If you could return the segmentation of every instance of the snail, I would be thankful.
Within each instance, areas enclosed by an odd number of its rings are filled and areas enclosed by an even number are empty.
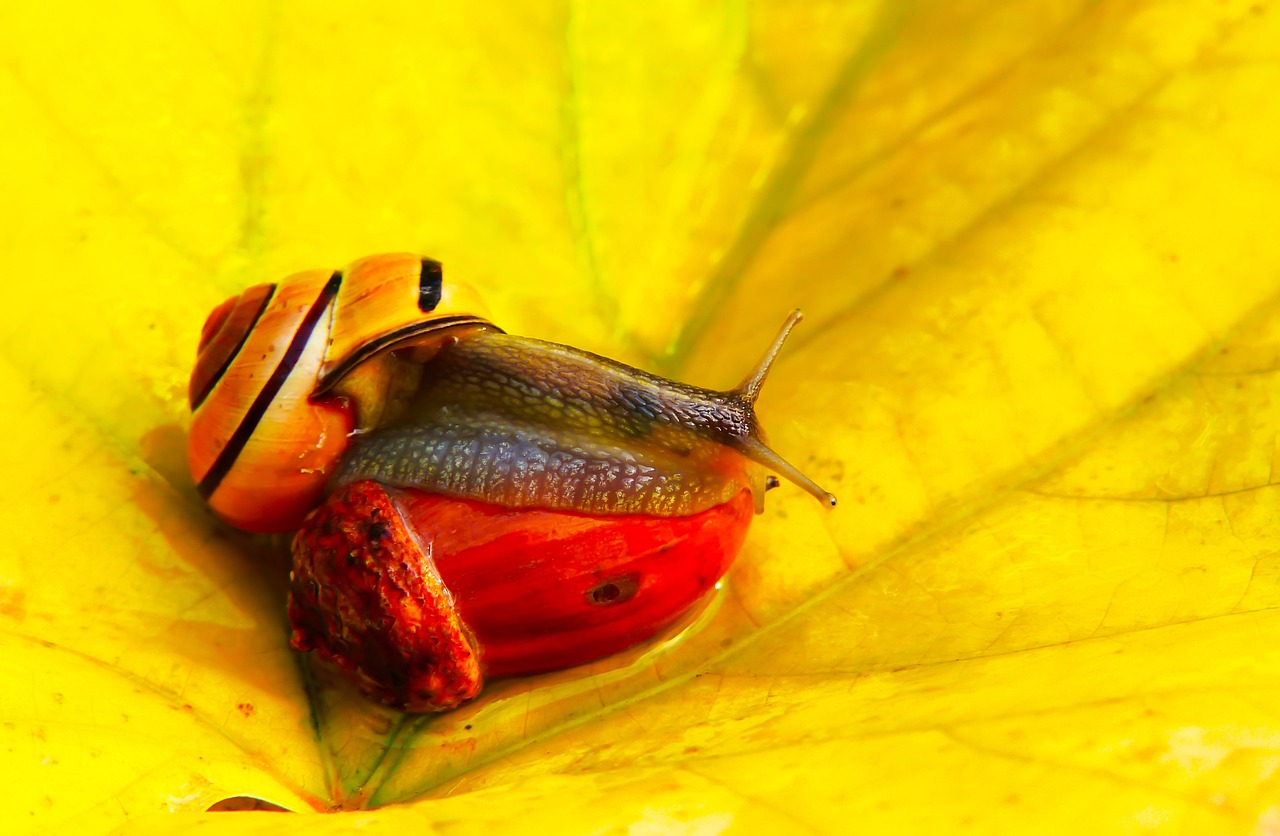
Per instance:
[[[675,382],[576,348],[508,334],[489,320],[479,294],[462,283],[444,281],[440,263],[411,254],[384,254],[358,260],[342,271],[307,271],[275,284],[254,286],[212,310],[203,328],[188,393],[193,413],[187,455],[197,490],[217,515],[233,526],[256,532],[295,532],[289,606],[293,646],[343,668],[368,696],[407,711],[447,711],[478,695],[486,678],[539,673],[597,660],[644,641],[675,621],[717,583],[739,551],[752,516],[780,474],[830,506],[836,499],[767,447],[753,407],[767,373],[800,313],[791,314],[759,364],[731,391],[715,391]]]

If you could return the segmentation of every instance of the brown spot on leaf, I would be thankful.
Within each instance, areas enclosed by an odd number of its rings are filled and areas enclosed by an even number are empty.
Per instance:
[[[255,811],[284,812],[291,812],[286,808],[268,801],[250,796],[235,796],[225,798],[214,803],[207,808],[206,812],[232,812]]]
[[[25,590],[10,584],[0,584],[0,615],[18,622],[22,621],[26,618],[25,595]]]

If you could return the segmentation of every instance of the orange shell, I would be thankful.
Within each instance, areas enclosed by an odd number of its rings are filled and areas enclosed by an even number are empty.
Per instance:
[[[323,394],[356,365],[386,349],[411,344],[417,346],[437,344],[443,339],[443,332],[480,326],[492,328],[486,307],[478,294],[465,283],[443,283],[441,263],[410,254],[386,254],[367,257],[354,262],[344,271],[345,279],[334,303],[333,328],[316,391]]]
[[[278,285],[259,285],[217,307],[206,322],[188,392],[194,417],[188,439],[188,462],[201,494],[218,514],[236,527],[265,532],[293,530],[319,498],[332,471],[345,452],[356,420],[353,406],[340,396],[319,397],[355,366],[381,352],[405,346],[436,345],[463,330],[494,327],[480,315],[479,298],[465,286],[444,286],[439,263],[410,254],[389,254],[360,259],[341,272],[317,270],[293,274]]]

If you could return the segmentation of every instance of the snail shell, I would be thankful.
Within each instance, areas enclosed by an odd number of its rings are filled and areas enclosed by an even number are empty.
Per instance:
[[[200,494],[219,515],[236,527],[265,532],[294,530],[317,502],[336,465],[348,448],[357,417],[348,398],[325,396],[350,371],[383,352],[416,346],[427,350],[468,331],[493,328],[477,295],[461,283],[444,287],[440,263],[405,253],[362,258],[343,271],[318,270],[296,273],[278,284],[256,286],[216,307],[205,323],[188,391],[193,418],[188,440],[188,461]]]

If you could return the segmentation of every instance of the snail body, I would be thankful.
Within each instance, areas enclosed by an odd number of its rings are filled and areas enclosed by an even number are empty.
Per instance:
[[[477,293],[444,279],[438,263],[415,255],[393,254],[362,259],[341,272],[311,271],[249,290],[215,309],[206,323],[189,391],[194,414],[188,455],[196,485],[215,512],[233,525],[253,531],[296,531],[290,605],[294,648],[313,651],[348,672],[368,695],[407,710],[444,710],[475,697],[486,678],[565,668],[615,653],[655,635],[693,605],[728,569],[776,471],[831,505],[835,500],[766,447],[752,406],[771,363],[799,313],[789,319],[763,361],[736,389],[720,392],[671,381],[578,349],[505,333],[487,319]]]

